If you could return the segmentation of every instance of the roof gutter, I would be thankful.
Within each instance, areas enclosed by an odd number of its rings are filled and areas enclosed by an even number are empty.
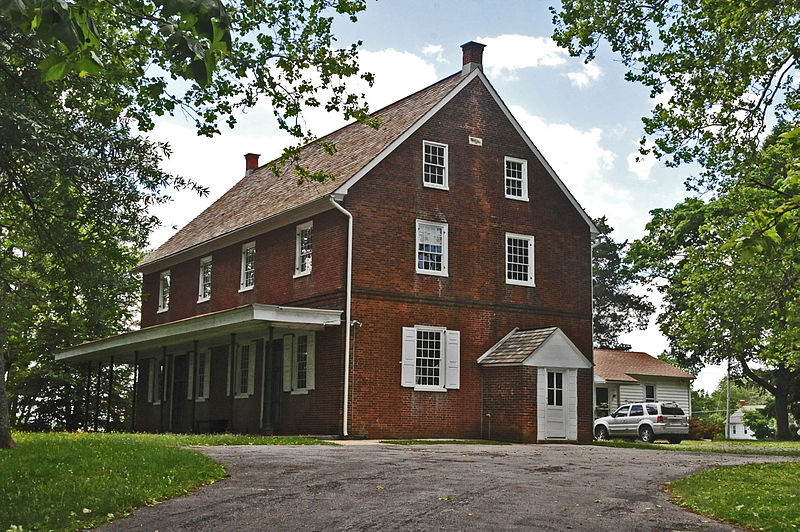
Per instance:
[[[348,437],[349,376],[351,331],[351,311],[352,289],[352,254],[353,232],[353,217],[351,213],[345,209],[335,200],[333,196],[328,197],[332,205],[347,217],[348,221],[347,252],[347,278],[345,314],[345,342],[344,375],[342,436]]]

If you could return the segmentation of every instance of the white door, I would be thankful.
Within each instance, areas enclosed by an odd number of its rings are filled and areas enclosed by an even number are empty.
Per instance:
[[[564,401],[564,371],[547,370],[547,395],[546,418],[546,438],[566,438],[566,425]]]

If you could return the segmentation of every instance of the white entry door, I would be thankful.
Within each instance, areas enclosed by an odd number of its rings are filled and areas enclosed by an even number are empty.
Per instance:
[[[546,370],[547,380],[547,394],[546,417],[546,438],[566,438],[566,425],[564,399],[565,399],[564,388],[564,372],[555,370]]]

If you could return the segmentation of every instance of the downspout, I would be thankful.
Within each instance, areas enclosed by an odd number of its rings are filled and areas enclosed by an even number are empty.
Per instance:
[[[344,376],[343,411],[343,420],[342,433],[343,437],[348,437],[348,413],[350,352],[351,330],[351,309],[352,287],[352,254],[353,232],[353,217],[351,213],[345,209],[335,200],[333,196],[328,197],[332,205],[348,218],[347,259],[347,278],[345,316],[345,343]]]

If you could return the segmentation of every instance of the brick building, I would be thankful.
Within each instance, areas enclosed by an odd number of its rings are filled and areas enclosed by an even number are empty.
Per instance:
[[[136,367],[135,428],[148,431],[216,431],[331,434],[371,437],[477,437],[527,441],[589,441],[592,419],[591,241],[597,230],[511,114],[482,72],[482,44],[463,44],[463,70],[374,113],[383,123],[378,131],[357,123],[339,129],[302,150],[300,165],[335,176],[335,180],[299,185],[291,167],[277,175],[254,154],[246,155],[246,176],[138,265],[144,279],[140,330],[70,348],[56,357],[78,363],[133,363]],[[335,142],[338,152],[327,155],[319,142]]]

